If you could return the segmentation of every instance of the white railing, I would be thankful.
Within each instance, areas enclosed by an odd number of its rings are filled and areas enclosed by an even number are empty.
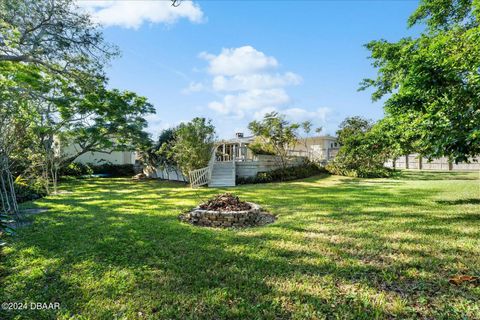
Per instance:
[[[207,167],[202,168],[189,172],[189,179],[191,187],[194,188],[204,185],[208,184],[211,180],[212,173],[215,160],[216,147],[214,147],[212,153],[212,154]]]
[[[215,161],[216,161],[215,156],[217,148],[218,147],[214,146],[212,152],[211,157],[208,164],[207,169],[208,167],[208,180],[211,181],[211,178]]]
[[[192,188],[198,187],[209,183],[210,178],[209,180],[210,175],[209,173],[210,169],[209,167],[205,167],[200,169],[194,170],[189,173],[189,177],[190,183]]]

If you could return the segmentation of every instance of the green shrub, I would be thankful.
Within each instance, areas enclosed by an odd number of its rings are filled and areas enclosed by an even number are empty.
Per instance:
[[[352,177],[369,178],[375,178],[388,177],[393,174],[394,170],[381,166],[373,166],[369,167],[363,166],[354,167],[352,166],[348,166],[344,163],[337,161],[333,160],[324,167],[330,173],[335,175],[339,175]]]
[[[370,178],[390,176],[393,171],[384,167],[384,164],[389,158],[396,148],[391,146],[391,140],[385,140],[384,131],[372,130],[373,123],[369,120],[358,117],[348,117],[340,125],[340,130],[337,131],[338,140],[341,146],[334,160],[327,164],[325,168],[332,174],[354,177]]]
[[[61,176],[71,176],[76,177],[93,174],[93,171],[91,167],[87,164],[78,163],[72,162],[66,167],[61,170],[60,175]]]
[[[130,164],[118,165],[119,164],[105,163],[100,165],[76,163],[71,163],[60,171],[60,176],[70,176],[75,177],[88,176],[94,174],[102,174],[114,177],[118,177],[133,176],[135,173],[134,166]]]
[[[248,145],[248,147],[254,154],[259,155],[275,155],[275,152],[272,146],[266,144],[257,138],[256,137],[254,141]]]
[[[321,173],[326,173],[325,169],[313,163],[308,162],[304,164],[297,166],[285,168],[281,168],[266,172],[260,172],[254,177],[248,177],[244,178],[240,177],[237,177],[236,184],[246,184],[267,183],[272,182],[287,181],[305,178]]]
[[[45,188],[45,183],[43,180],[39,179],[28,181],[19,176],[14,182],[14,186],[16,195],[17,202],[20,203],[35,200],[43,197],[47,195]]]
[[[98,165],[94,165],[90,164],[89,167],[90,166],[94,174],[105,174],[114,177],[118,177],[133,176],[135,173],[134,166],[131,164],[118,165],[109,163],[104,163],[106,164]]]

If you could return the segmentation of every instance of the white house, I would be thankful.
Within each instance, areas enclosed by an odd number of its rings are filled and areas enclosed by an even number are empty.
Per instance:
[[[290,147],[289,154],[293,156],[301,156],[310,158],[312,160],[323,161],[327,161],[335,157],[340,147],[336,137],[328,135],[316,136],[299,139],[296,144]],[[225,161],[231,159],[234,154],[237,160],[252,159],[253,155],[252,151],[247,146],[256,140],[254,136],[244,136],[243,133],[236,133],[236,137],[232,139],[222,140],[217,143],[217,158],[223,158],[220,160]]]
[[[73,161],[77,163],[98,165],[105,164],[123,165],[128,164],[134,165],[136,160],[136,151],[112,151],[110,152],[87,152],[81,155]],[[56,147],[58,153],[65,157],[76,154],[80,149],[78,145],[72,144],[61,143],[60,141],[55,141]]]
[[[199,186],[205,184],[216,187],[231,186],[235,186],[236,177],[244,178],[256,176],[260,172],[267,172],[275,169],[281,167],[282,163],[277,156],[265,155],[255,155],[248,147],[256,138],[252,136],[246,137],[241,133],[237,133],[235,138],[227,140],[218,141],[215,145],[208,167],[195,170],[190,173],[189,180],[192,186]],[[307,156],[311,160],[319,162],[326,162],[333,158],[338,152],[339,146],[336,138],[331,136],[318,136],[298,140],[296,144],[289,151],[289,156],[287,160],[287,166],[293,166],[301,164]]]
[[[329,135],[322,136],[316,136],[305,138],[299,139],[297,143],[294,145],[290,151],[291,155],[305,156],[312,160],[319,161],[327,161],[335,157],[338,152],[340,146],[337,140],[337,138]]]

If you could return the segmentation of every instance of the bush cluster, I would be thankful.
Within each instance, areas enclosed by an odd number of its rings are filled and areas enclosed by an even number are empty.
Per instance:
[[[60,175],[63,176],[70,176],[75,177],[88,176],[94,174],[103,174],[114,177],[118,177],[133,176],[135,173],[134,166],[130,164],[119,165],[115,164],[107,163],[99,165],[76,163],[71,163],[66,167],[61,170]]]
[[[271,146],[266,145],[258,140],[256,140],[250,144],[249,145],[248,147],[254,154],[259,155],[275,155],[275,151],[271,148]]]
[[[276,182],[287,181],[305,178],[321,173],[326,173],[325,169],[313,163],[308,163],[297,166],[284,168],[281,168],[266,172],[260,172],[254,177],[237,177],[236,184],[252,184],[263,183]]]
[[[60,172],[61,177],[62,176],[69,176],[76,177],[93,174],[93,171],[89,164],[78,163],[72,162],[67,166],[63,168]]]
[[[364,166],[356,166],[358,167],[349,166],[344,163],[340,161],[333,160],[324,167],[330,173],[334,175],[339,175],[352,177],[369,178],[375,178],[388,177],[393,174],[394,170],[381,166],[370,166],[372,167]]]
[[[45,182],[41,180],[36,180],[28,181],[24,179],[19,176],[15,181],[14,184],[17,202],[20,203],[35,200],[43,197],[47,195],[44,184]]]
[[[326,168],[331,174],[355,177],[368,178],[387,177],[391,175],[393,171],[384,167],[384,163],[394,154],[398,152],[398,148],[392,144],[392,139],[385,137],[385,130],[377,126],[370,120],[359,117],[348,117],[340,125],[340,130],[336,131],[341,147],[334,160],[327,164]]]
[[[130,164],[127,164],[119,165],[108,163],[104,163],[106,164],[98,165],[90,165],[91,169],[92,169],[94,174],[106,174],[113,177],[124,177],[128,176],[130,177],[134,175],[135,174],[134,165]]]

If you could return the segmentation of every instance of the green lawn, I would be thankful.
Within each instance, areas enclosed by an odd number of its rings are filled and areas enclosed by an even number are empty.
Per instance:
[[[0,319],[68,319],[137,319],[192,318],[215,319],[225,318],[264,319],[366,319],[379,318],[480,319],[480,285],[468,284],[454,286],[447,281],[455,274],[480,275],[480,178],[478,173],[425,173],[405,172],[397,179],[357,179],[324,175],[296,182],[244,186],[228,189],[246,200],[257,202],[279,217],[275,223],[264,227],[239,230],[225,230],[195,227],[178,222],[177,215],[223,189],[191,189],[180,184],[156,181],[133,182],[128,179],[73,180],[60,186],[65,193],[25,204],[50,208],[49,212],[37,215],[33,224],[21,229],[0,258],[0,302],[61,302],[61,310],[0,312]]]

